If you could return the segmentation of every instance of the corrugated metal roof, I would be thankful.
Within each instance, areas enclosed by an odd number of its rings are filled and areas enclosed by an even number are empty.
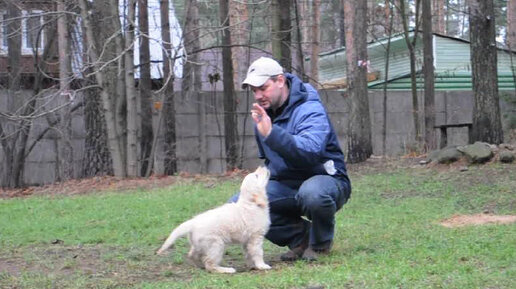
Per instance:
[[[459,73],[452,75],[436,75],[435,82],[435,90],[472,90],[472,80],[470,74],[466,75]],[[387,85],[387,89],[392,90],[411,90],[411,84],[410,75],[406,75],[408,76],[389,81]],[[498,74],[498,86],[499,90],[515,90],[515,82],[512,74]],[[383,89],[384,81],[369,82],[369,89]],[[424,89],[424,79],[420,74],[417,78],[417,89]]]
[[[462,39],[446,36],[433,33],[433,40],[434,45],[435,85],[435,90],[472,90],[471,78],[470,49],[469,41]],[[403,35],[397,34],[391,38],[391,42],[388,78],[389,82],[388,89],[410,89],[410,64],[409,53]],[[345,47],[328,52],[320,54],[319,71],[319,79],[321,83],[330,82],[336,79],[342,79],[346,77],[346,68]],[[369,89],[382,89],[385,81],[385,71],[386,49],[388,39],[384,38],[372,43],[368,44],[368,58],[371,70],[378,71],[379,79],[369,83]],[[511,66],[516,70],[516,52],[512,52],[514,60],[511,65],[510,52],[505,49],[498,49],[498,62],[499,90],[514,90],[514,78],[511,71]],[[423,58],[421,33],[418,33],[418,39],[416,43],[416,72],[421,73]],[[418,87],[422,87],[422,77],[418,77]],[[413,37],[413,31],[409,35]]]

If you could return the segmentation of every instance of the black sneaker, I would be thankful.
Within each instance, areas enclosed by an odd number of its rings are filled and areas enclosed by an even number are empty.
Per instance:
[[[329,254],[330,250],[329,248],[321,249],[313,249],[310,247],[303,252],[301,259],[310,262],[317,261],[318,257],[321,255],[325,255]]]
[[[296,247],[291,249],[287,252],[281,255],[280,258],[283,261],[292,262],[297,260],[301,258],[308,247],[309,243],[309,239],[307,235],[300,245]]]

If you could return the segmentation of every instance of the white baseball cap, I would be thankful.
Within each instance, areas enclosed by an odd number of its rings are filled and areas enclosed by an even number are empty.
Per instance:
[[[262,86],[271,76],[275,76],[283,73],[283,69],[279,63],[271,58],[265,57],[260,57],[251,64],[247,72],[247,76],[242,83],[242,88],[245,89],[249,85],[256,87]]]

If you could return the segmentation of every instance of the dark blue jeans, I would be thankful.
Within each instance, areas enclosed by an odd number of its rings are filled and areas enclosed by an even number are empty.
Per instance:
[[[304,181],[294,180],[284,180],[280,181],[270,180],[267,186],[267,192],[270,208],[271,226],[265,237],[276,245],[294,248],[300,245],[304,238],[308,235],[310,246],[314,249],[324,249],[330,247],[334,237],[335,223],[335,214],[349,199],[351,192],[351,187],[348,181],[326,175],[316,175]],[[237,202],[238,193],[231,198],[229,202]]]

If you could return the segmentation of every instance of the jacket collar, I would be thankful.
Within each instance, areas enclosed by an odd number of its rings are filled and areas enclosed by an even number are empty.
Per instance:
[[[305,86],[302,81],[298,77],[294,75],[289,73],[285,73],[285,77],[287,78],[287,84],[289,87],[289,96],[287,100],[288,104],[284,107],[282,112],[274,118],[274,121],[288,119],[291,115],[295,107],[306,101],[308,98],[308,92]],[[267,113],[271,116],[271,111]]]

